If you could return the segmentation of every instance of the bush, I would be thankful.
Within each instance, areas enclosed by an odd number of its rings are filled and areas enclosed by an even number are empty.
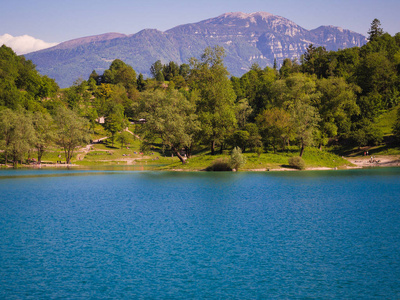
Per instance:
[[[299,169],[300,170],[304,170],[305,168],[305,163],[303,159],[301,157],[297,156],[294,156],[289,158],[289,166],[293,168]]]
[[[232,169],[230,166],[229,162],[225,159],[218,159],[214,161],[212,165],[206,168],[206,171],[232,171]]]
[[[230,164],[231,168],[236,170],[237,172],[246,162],[246,158],[242,153],[241,149],[239,147],[235,147],[232,151],[230,159]]]

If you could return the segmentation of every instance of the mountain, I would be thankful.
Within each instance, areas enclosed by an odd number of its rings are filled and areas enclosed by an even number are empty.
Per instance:
[[[272,66],[275,58],[280,65],[285,58],[299,58],[311,43],[317,46],[324,46],[328,50],[334,50],[357,46],[361,46],[366,43],[366,38],[362,35],[339,27],[329,26],[322,26],[312,30],[307,30],[287,19],[264,12],[253,13],[249,14],[239,12],[237,13],[227,13],[220,16],[196,23],[177,26],[164,32],[153,29],[146,29],[131,35],[112,33],[77,39],[62,43],[54,47],[25,55],[27,59],[31,59],[41,73],[55,79],[61,87],[67,87],[79,78],[87,79],[93,70],[102,73],[114,59],[120,59],[134,68],[137,72],[148,76],[150,67],[155,61],[160,60],[164,63],[174,61],[179,64],[188,63],[188,59],[192,57],[199,57],[207,46],[219,45],[224,47],[227,55],[224,62],[232,76],[240,76],[249,70],[253,63],[258,63],[261,67]]]

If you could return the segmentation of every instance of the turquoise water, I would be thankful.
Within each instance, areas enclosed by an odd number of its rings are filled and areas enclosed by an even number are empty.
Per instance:
[[[156,299],[288,299],[400,299],[400,168],[366,170],[303,172],[229,173],[203,173],[54,170],[0,170],[0,299],[133,299],[137,298]]]

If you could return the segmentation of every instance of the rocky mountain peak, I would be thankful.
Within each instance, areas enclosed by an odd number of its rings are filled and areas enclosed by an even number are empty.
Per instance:
[[[73,40],[61,44],[55,47],[29,54],[24,56],[33,61],[41,73],[55,78],[62,87],[70,86],[78,77],[87,78],[94,69],[100,73],[107,69],[112,61],[118,58],[130,65],[139,73],[149,76],[149,68],[155,61],[160,60],[165,64],[171,61],[181,64],[186,63],[192,57],[200,57],[206,47],[218,45],[224,47],[226,54],[225,63],[231,75],[240,76],[251,68],[253,63],[258,63],[261,67],[272,66],[275,60],[280,66],[285,58],[293,59],[298,58],[304,53],[309,45],[322,46],[329,50],[334,50],[357,46],[361,46],[366,43],[366,38],[362,35],[336,26],[321,26],[313,30],[307,30],[293,22],[283,17],[264,12],[245,13],[241,12],[230,12],[217,17],[194,23],[177,26],[164,32],[153,29],[146,29],[128,36],[116,33],[112,33]]]

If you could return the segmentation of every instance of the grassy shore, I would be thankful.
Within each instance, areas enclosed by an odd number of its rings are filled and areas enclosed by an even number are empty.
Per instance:
[[[223,160],[228,161],[230,156],[230,150],[225,150],[223,154],[211,155],[208,149],[199,150],[183,165],[178,158],[168,151],[163,151],[160,144],[154,144],[147,153],[141,153],[140,147],[141,143],[138,139],[132,139],[131,143],[123,146],[117,141],[112,145],[110,141],[106,140],[100,143],[91,144],[76,150],[72,159],[72,166],[77,167],[95,168],[103,166],[130,166],[137,169],[193,171],[201,171],[212,165],[217,160]],[[343,169],[357,167],[386,166],[395,166],[400,165],[400,148],[389,148],[383,145],[372,147],[341,149],[341,152],[335,151],[339,155],[332,153],[336,150],[332,148],[324,151],[311,147],[307,147],[303,155],[303,159],[308,170],[325,169]],[[271,152],[265,152],[258,155],[254,153],[244,153],[247,163],[239,170],[244,171],[256,171],[295,170],[290,167],[288,162],[291,157],[300,155],[298,147],[293,146],[285,151],[275,153]],[[53,167],[66,167],[63,149],[57,148],[51,148],[42,156],[42,166]],[[4,161],[3,153],[0,153],[0,162]],[[374,157],[374,164],[370,160],[370,156]],[[364,156],[365,151],[369,153],[368,157]],[[29,157],[35,157],[34,151]],[[97,133],[96,137],[100,137],[101,133]]]

